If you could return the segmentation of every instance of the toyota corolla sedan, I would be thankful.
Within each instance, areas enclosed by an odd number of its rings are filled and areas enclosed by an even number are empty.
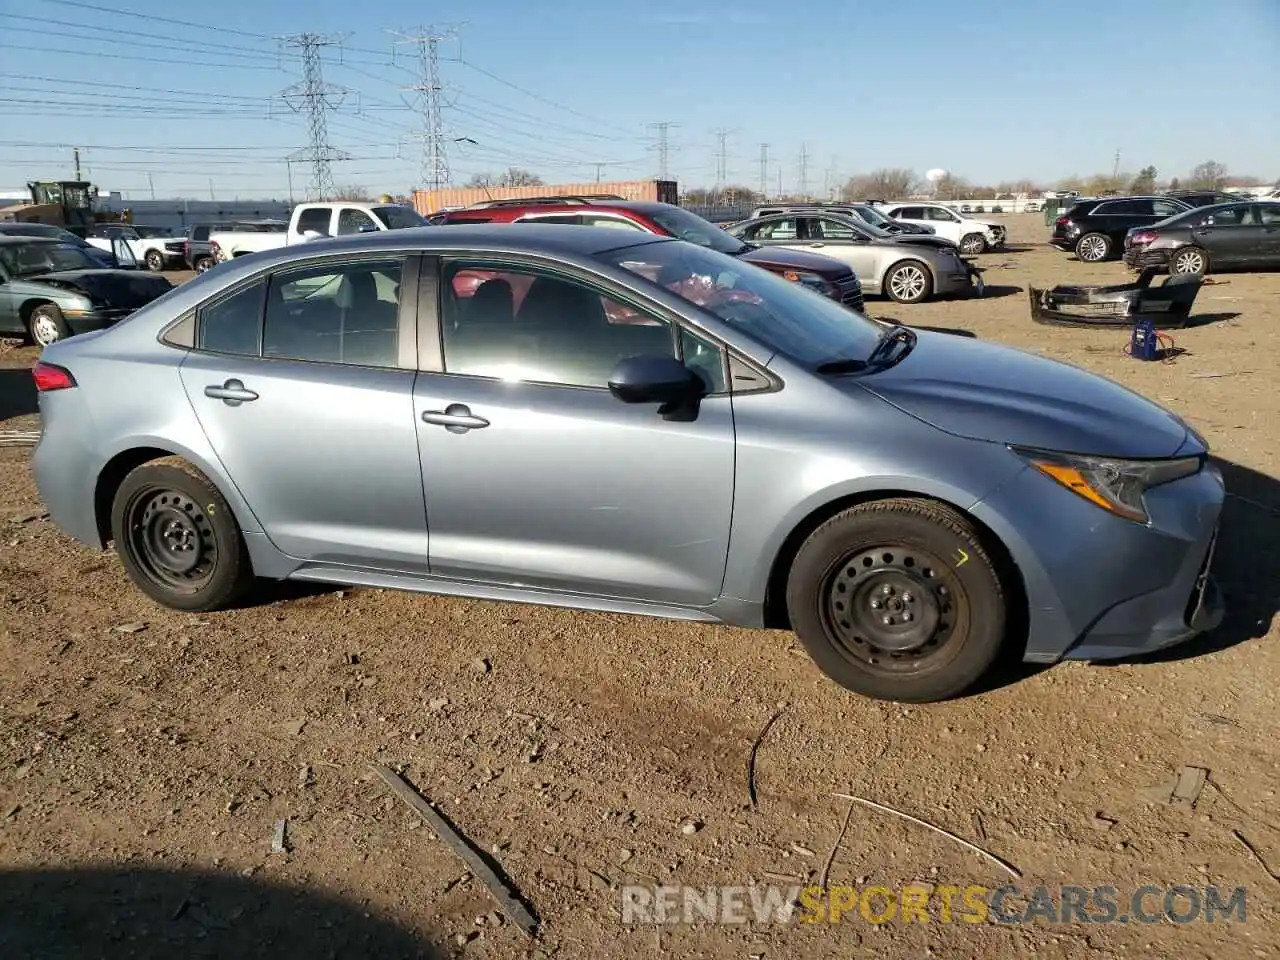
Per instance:
[[[190,282],[111,328],[49,345],[34,370],[44,428],[33,466],[53,522],[92,548],[112,542],[131,580],[152,599],[177,610],[204,611],[235,605],[255,578],[309,580],[796,631],[821,671],[847,688],[876,698],[930,702],[963,692],[1011,645],[1028,661],[1115,658],[1168,646],[1218,624],[1223,606],[1208,570],[1225,490],[1202,439],[1177,416],[1115,383],[1067,365],[977,340],[877,324],[821,295],[734,258],[684,241],[607,228],[534,224],[416,229],[312,242],[233,261]]]

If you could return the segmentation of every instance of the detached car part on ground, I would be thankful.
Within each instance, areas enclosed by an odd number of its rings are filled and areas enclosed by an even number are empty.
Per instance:
[[[72,335],[104,329],[172,290],[174,285],[164,277],[132,270],[104,269],[85,249],[55,240],[41,238],[0,236],[0,332],[24,334],[41,348]]]
[[[1195,300],[1204,280],[1199,275],[1178,275],[1167,278],[1158,288],[1150,286],[1158,269],[1148,268],[1133,282],[1128,284],[1091,286],[1061,285],[1048,289],[1029,287],[1028,292],[1032,319],[1039,323],[1061,326],[1086,327],[1128,327],[1143,318],[1150,318],[1160,326],[1175,328],[1187,324]]]
[[[741,260],[685,242],[612,228],[528,225],[431,228],[317,242],[219,266],[107,331],[52,344],[35,369],[43,431],[32,464],[42,501],[61,530],[98,549],[110,541],[139,589],[172,608],[197,612],[236,604],[257,577],[331,582],[795,631],[823,672],[850,689],[876,697],[923,702],[953,696],[973,684],[1010,644],[1029,662],[1122,657],[1169,646],[1219,623],[1224,607],[1208,572],[1225,491],[1202,438],[1175,414],[1117,384],[1069,365],[973,339],[882,325]]]

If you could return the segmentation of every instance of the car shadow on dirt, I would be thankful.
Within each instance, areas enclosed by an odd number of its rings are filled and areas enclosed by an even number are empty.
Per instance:
[[[1213,458],[1223,473],[1227,492],[1218,543],[1214,555],[1213,574],[1224,597],[1226,613],[1221,627],[1187,642],[1152,654],[1111,663],[1149,664],[1179,661],[1214,653],[1268,635],[1272,620],[1280,610],[1280,584],[1271,561],[1280,547],[1280,480],[1230,461]]]
[[[95,956],[107,960],[158,958],[241,958],[265,956],[286,960],[322,957],[436,958],[445,955],[417,933],[371,914],[365,907],[332,896],[225,873],[133,867],[83,867],[0,871],[0,954],[9,959]]]
[[[1019,286],[1009,285],[1000,285],[990,284],[985,286],[982,296],[973,296],[965,299],[980,300],[986,300],[997,299],[1017,295],[1024,292],[1024,288]]]
[[[1234,320],[1242,315],[1238,312],[1222,312],[1219,313],[1191,314],[1182,325],[1169,328],[1176,331],[1195,328]]]
[[[30,369],[25,367],[19,368],[0,368],[0,423],[12,418],[34,414],[38,412],[37,394]]]

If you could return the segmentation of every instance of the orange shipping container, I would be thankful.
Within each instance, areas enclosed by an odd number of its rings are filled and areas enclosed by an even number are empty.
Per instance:
[[[420,215],[426,216],[447,209],[455,209],[486,201],[531,198],[565,195],[589,195],[612,194],[628,200],[643,200],[675,203],[679,200],[676,181],[652,180],[635,180],[631,181],[581,183],[508,187],[452,188],[432,191],[416,190],[413,195],[413,206]]]

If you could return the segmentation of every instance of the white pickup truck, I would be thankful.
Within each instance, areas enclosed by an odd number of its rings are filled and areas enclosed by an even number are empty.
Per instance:
[[[410,207],[388,203],[344,202],[303,203],[295,207],[286,230],[281,232],[215,231],[210,235],[213,256],[220,262],[244,255],[309,241],[318,238],[424,226],[428,223]]]

